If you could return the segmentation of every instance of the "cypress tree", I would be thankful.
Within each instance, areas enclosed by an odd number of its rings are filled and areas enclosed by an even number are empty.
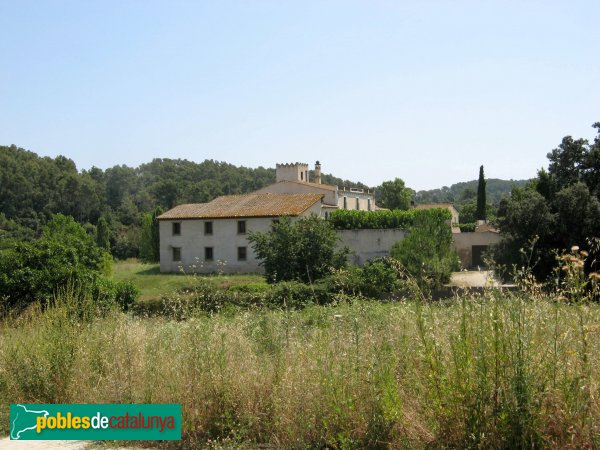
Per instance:
[[[480,166],[479,175],[477,195],[477,199],[476,220],[486,220],[486,182],[484,176],[484,169],[483,165]]]
[[[159,243],[159,223],[157,218],[162,212],[162,208],[158,207],[151,214],[149,213],[144,215],[142,219],[142,230],[140,250],[140,258],[145,262],[158,262],[160,258]]]
[[[110,252],[110,232],[108,223],[104,217],[100,217],[97,224],[96,231],[96,242],[98,247]]]

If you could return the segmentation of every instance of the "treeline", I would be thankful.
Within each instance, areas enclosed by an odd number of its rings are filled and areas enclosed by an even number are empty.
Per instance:
[[[418,191],[415,196],[416,203],[453,203],[459,206],[468,202],[476,197],[478,180],[474,180],[452,184],[450,187],[446,186],[436,189]],[[486,189],[487,199],[490,204],[497,207],[501,200],[510,193],[513,188],[518,187],[524,187],[530,180],[506,180],[491,178],[486,180]]]
[[[503,264],[507,272],[517,270],[530,269],[539,280],[551,280],[556,287],[564,283],[577,281],[579,285],[595,286],[599,289],[600,269],[600,121],[592,126],[597,129],[598,134],[592,143],[584,139],[574,139],[570,136],[565,137],[557,148],[548,153],[549,166],[548,170],[541,169],[535,178],[524,187],[513,189],[511,196],[504,199],[498,209],[498,223],[504,238],[494,251],[493,256],[497,263]],[[582,279],[572,279],[571,265],[582,270],[575,273]]]
[[[41,157],[35,153],[13,146],[0,146],[0,236],[2,240],[0,246],[5,247],[15,240],[30,240],[41,236],[43,227],[55,213],[72,217],[93,235],[101,217],[105,220],[109,229],[109,250],[115,258],[139,257],[141,233],[141,224],[144,214],[150,213],[159,207],[164,211],[180,203],[208,202],[218,196],[248,193],[275,182],[275,170],[271,168],[247,168],[212,160],[206,160],[200,163],[178,159],[155,159],[136,168],[120,165],[104,170],[94,167],[88,170],[79,170],[71,159],[61,156],[55,158]],[[364,184],[347,181],[325,174],[322,182],[341,186],[367,188]]]

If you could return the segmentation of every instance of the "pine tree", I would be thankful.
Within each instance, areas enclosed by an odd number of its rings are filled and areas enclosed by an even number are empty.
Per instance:
[[[477,199],[476,220],[486,220],[486,182],[484,176],[484,166],[480,166],[479,175],[477,195]]]

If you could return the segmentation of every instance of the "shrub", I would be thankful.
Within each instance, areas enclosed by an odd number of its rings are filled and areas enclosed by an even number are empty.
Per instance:
[[[274,285],[269,296],[271,305],[290,307],[291,308],[301,308],[307,305],[307,304],[316,303],[311,286],[297,281],[288,281],[286,282],[280,282]]]
[[[406,269],[417,281],[421,288],[436,288],[448,282],[452,271],[457,270],[459,266],[458,257],[451,247],[452,239],[451,230],[443,216],[428,215],[430,216],[419,216],[409,230],[408,236],[404,239],[395,243],[390,251],[390,255],[402,263]]]
[[[392,293],[400,287],[400,281],[398,269],[395,266],[395,261],[387,257],[367,261],[361,270],[361,294],[368,297],[372,297],[376,298],[388,293]]]
[[[474,222],[472,223],[464,223],[458,224],[459,229],[460,227],[461,232],[474,232],[476,228],[476,223]]]
[[[110,273],[112,259],[108,253],[97,247],[95,239],[86,232],[83,227],[75,222],[73,218],[57,214],[44,228],[42,237],[36,241],[30,242],[20,241],[11,248],[0,251],[0,296],[5,298],[10,308],[18,304],[25,305],[37,300],[48,301],[54,297],[58,288],[69,283],[79,286],[85,290],[92,285],[101,275]]]
[[[312,282],[330,273],[332,268],[338,268],[345,265],[347,250],[335,250],[338,239],[337,235],[329,223],[315,215],[293,222],[288,218],[283,218],[277,223],[273,225],[272,231],[263,233],[259,232],[251,233],[248,239],[261,262],[260,263],[265,269],[265,275],[268,282],[272,283],[280,281],[295,281]]]
[[[129,280],[116,283],[115,288],[115,295],[114,299],[118,307],[124,311],[129,310],[131,306],[135,303],[140,294],[139,290],[132,281]]]

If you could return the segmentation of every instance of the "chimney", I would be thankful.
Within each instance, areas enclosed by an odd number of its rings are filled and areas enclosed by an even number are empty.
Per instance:
[[[319,161],[316,161],[315,166],[315,183],[320,184],[321,184],[321,166]]]

